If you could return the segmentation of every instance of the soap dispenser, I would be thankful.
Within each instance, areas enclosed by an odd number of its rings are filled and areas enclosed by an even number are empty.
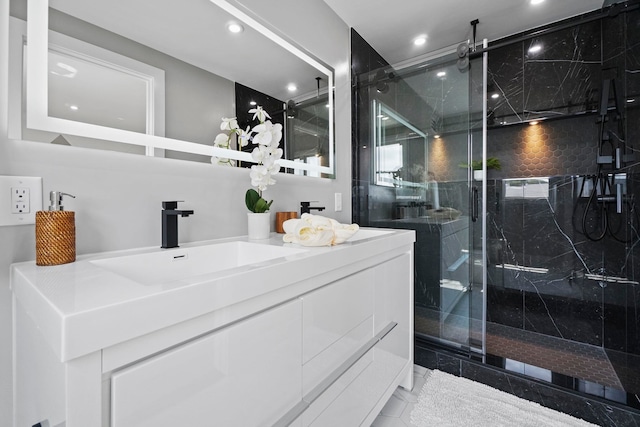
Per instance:
[[[75,213],[72,211],[65,211],[62,202],[63,196],[67,196],[75,198],[75,196],[58,191],[50,191],[50,205],[48,211],[40,211],[36,212],[36,222],[35,226],[36,240],[36,264],[40,266],[50,266],[70,263],[76,261],[75,226]]]

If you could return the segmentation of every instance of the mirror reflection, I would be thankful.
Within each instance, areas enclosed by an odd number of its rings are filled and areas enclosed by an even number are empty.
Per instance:
[[[24,63],[28,55],[30,65],[26,70],[26,106],[18,126],[23,138],[51,142],[62,139],[70,145],[101,146],[108,140],[113,150],[142,152],[148,155],[208,162],[212,154],[212,147],[222,117],[239,117],[253,107],[248,103],[278,105],[272,109],[274,115],[281,117],[285,131],[283,142],[286,160],[281,163],[288,172],[326,177],[333,173],[333,77],[332,70],[278,38],[265,27],[238,11],[240,16],[231,14],[209,1],[176,2],[151,0],[118,0],[107,2],[89,2],[81,0],[30,0],[28,7],[28,44],[20,54]],[[26,0],[11,0],[12,25],[20,27],[27,14]],[[238,85],[250,88],[254,95],[249,99],[237,91]],[[241,31],[233,34],[227,30],[231,23],[240,25]],[[234,152],[238,160],[250,160],[244,153]],[[225,0],[213,0],[224,6]]]
[[[428,163],[427,134],[416,127],[395,111],[381,102],[374,99],[373,103],[375,122],[374,136],[375,144],[375,184],[385,186],[396,187],[396,198],[419,199],[428,185],[429,177],[425,167]]]

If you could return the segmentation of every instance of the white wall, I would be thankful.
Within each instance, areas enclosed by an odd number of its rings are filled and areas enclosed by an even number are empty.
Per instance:
[[[45,198],[51,190],[65,191],[78,196],[66,203],[67,209],[76,211],[77,245],[78,254],[145,246],[160,246],[160,201],[169,199],[186,200],[182,207],[195,210],[195,215],[180,219],[180,241],[184,242],[246,234],[244,194],[250,183],[247,170],[221,169],[205,164],[30,142],[7,140],[8,38],[8,1],[0,0],[0,175],[41,176]],[[277,183],[266,195],[275,200],[272,210],[297,210],[301,200],[315,200],[329,209],[324,212],[342,222],[351,221],[350,131],[349,28],[320,0],[281,0],[276,7],[261,11],[263,17],[318,58],[336,69],[336,135],[337,179],[331,180],[280,175]],[[35,259],[35,226],[0,227],[0,426],[7,426],[12,423],[11,334],[11,294],[9,286],[9,267],[11,263]],[[333,211],[334,192],[342,192],[344,211],[337,213]],[[311,11],[311,16],[300,23],[301,6]],[[246,0],[247,8],[266,7],[256,0]],[[324,34],[313,34],[312,30],[323,30]]]

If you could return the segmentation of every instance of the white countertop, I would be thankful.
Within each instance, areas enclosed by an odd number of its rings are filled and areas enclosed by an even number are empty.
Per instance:
[[[91,262],[100,259],[147,253],[182,250],[198,246],[237,241],[248,241],[246,236],[182,244],[179,249],[162,249],[153,247],[80,256],[74,263],[48,267],[36,266],[34,261],[13,264],[11,270],[11,287],[18,303],[22,305],[61,361],[66,361],[89,353],[237,303],[288,287],[297,283],[362,261],[415,242],[415,232],[411,230],[384,230],[388,233],[376,233],[375,229],[363,228],[349,241],[333,247],[304,247],[283,242],[281,234],[272,233],[270,239],[250,242],[301,249],[297,253],[256,264],[246,265],[208,274],[156,284],[143,284],[107,270]]]

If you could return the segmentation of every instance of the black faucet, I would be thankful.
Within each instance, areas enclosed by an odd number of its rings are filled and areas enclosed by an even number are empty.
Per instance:
[[[163,210],[161,211],[162,219],[162,248],[173,248],[178,247],[178,216],[187,217],[195,212],[192,210],[176,210],[178,201],[163,201],[162,206]]]
[[[301,202],[300,214],[308,213],[312,210],[324,211],[325,207],[314,207],[310,206],[310,203],[312,202]]]

